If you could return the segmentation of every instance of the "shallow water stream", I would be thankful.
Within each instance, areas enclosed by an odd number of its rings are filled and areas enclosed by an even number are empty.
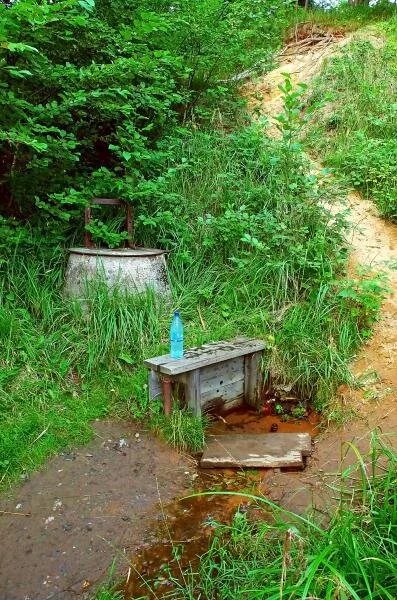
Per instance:
[[[198,558],[208,547],[215,522],[228,523],[237,509],[250,510],[253,514],[260,512],[243,496],[244,492],[266,495],[266,477],[273,470],[267,469],[246,470],[236,469],[196,469],[192,476],[192,489],[188,490],[186,496],[164,506],[160,505],[159,515],[152,528],[153,536],[146,542],[132,559],[124,590],[127,599],[144,597],[153,598],[161,596],[170,590],[169,571],[177,578],[187,566],[197,564]],[[219,434],[226,433],[244,434],[251,433],[267,433],[275,429],[279,432],[308,432],[314,437],[318,430],[319,418],[314,412],[305,419],[286,421],[277,416],[259,414],[249,409],[241,408],[216,421],[211,428],[209,433]],[[217,495],[216,491],[239,491],[243,495]],[[208,491],[215,492],[209,495],[196,495]]]

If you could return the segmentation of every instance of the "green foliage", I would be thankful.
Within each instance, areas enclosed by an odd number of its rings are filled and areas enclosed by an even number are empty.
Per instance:
[[[358,283],[335,283],[335,278],[344,272],[343,220],[334,220],[319,202],[319,191],[302,154],[294,148],[287,157],[285,141],[269,140],[257,124],[231,133],[191,131],[173,145],[174,160],[169,163],[168,176],[155,183],[146,216],[138,221],[137,236],[144,244],[160,243],[171,250],[169,269],[174,305],[180,308],[185,322],[187,347],[240,334],[252,335],[269,340],[265,364],[279,379],[294,384],[297,392],[324,407],[336,385],[349,379],[346,363],[368,330],[368,318],[374,318],[376,288],[363,290]],[[90,288],[85,307],[62,296],[63,254],[54,248],[54,259],[30,257],[25,245],[36,243],[27,235],[14,250],[14,256],[0,265],[2,277],[0,292],[1,412],[0,458],[5,480],[44,461],[46,456],[71,443],[86,440],[90,432],[88,422],[112,411],[144,420],[178,447],[198,449],[202,445],[203,423],[179,410],[169,419],[161,419],[159,403],[148,401],[144,358],[167,352],[171,303],[159,302],[152,294],[129,296],[116,289],[111,293],[101,280]],[[354,288],[354,297],[337,293]]]
[[[357,280],[341,279],[313,290],[307,299],[293,305],[285,313],[284,317],[275,330],[275,343],[269,365],[272,373],[287,381],[294,382],[302,397],[310,398],[319,410],[327,412],[329,403],[340,382],[351,383],[351,377],[348,365],[350,360],[362,339],[370,335],[372,324],[378,315],[382,297],[385,293],[386,287],[381,277],[361,279],[361,274]]]
[[[329,63],[317,83],[313,98],[314,102],[321,99],[327,103],[320,115],[322,119],[313,126],[309,139],[316,149],[324,152],[327,162],[351,184],[376,203],[382,215],[397,221],[397,143],[395,137],[397,126],[397,35],[396,20],[392,19],[385,28],[391,38],[380,47],[375,47],[369,42],[359,41],[353,42]]]
[[[373,274],[364,270],[359,274],[361,278],[354,280],[343,280],[339,282],[338,298],[342,298],[349,305],[352,318],[359,318],[359,325],[364,335],[367,328],[367,335],[370,335],[370,330],[371,326],[377,317],[383,300],[388,290],[386,278],[383,273]]]
[[[377,25],[384,20],[386,21],[396,13],[395,6],[387,0],[380,0],[375,3],[352,3],[343,1],[338,3],[331,8],[324,10],[319,9],[315,7],[307,10],[298,12],[298,21],[317,24],[326,28],[341,30],[349,32],[362,28],[367,25],[373,24]],[[330,4],[335,3],[324,3],[323,5]]]
[[[287,145],[287,150],[290,152],[299,150],[300,146],[298,140],[298,134],[301,130],[303,122],[302,111],[302,98],[307,88],[306,84],[300,83],[294,88],[291,79],[290,73],[284,73],[284,83],[278,86],[283,95],[284,103],[284,111],[276,117],[277,127]]]
[[[265,520],[253,522],[245,514],[237,512],[230,526],[218,525],[209,549],[201,558],[197,570],[185,572],[175,582],[175,590],[169,597],[181,599],[205,598],[209,600],[248,599],[278,600],[285,598],[294,599],[311,598],[357,600],[382,600],[395,598],[397,594],[397,563],[395,555],[395,546],[397,542],[397,498],[395,494],[397,455],[386,442],[373,437],[370,456],[358,456],[358,462],[341,476],[339,493],[341,497],[339,507],[334,511],[326,528],[315,520],[285,512],[265,498],[250,497],[266,510]]]
[[[14,67],[34,69],[34,79],[6,76],[8,87],[15,95],[14,129],[25,125],[36,141],[11,143],[10,170],[2,179],[15,218],[15,199],[32,218],[23,225],[14,218],[1,218],[0,285],[0,461],[4,482],[42,463],[48,455],[67,445],[88,439],[90,420],[115,412],[145,421],[179,447],[197,449],[202,445],[203,423],[179,410],[169,419],[161,419],[159,402],[149,402],[143,358],[167,352],[171,302],[159,301],[151,293],[131,297],[119,290],[109,291],[101,280],[89,288],[85,307],[62,296],[65,233],[90,196],[118,195],[135,203],[137,243],[170,249],[169,270],[174,306],[180,307],[186,327],[186,347],[243,334],[269,340],[264,365],[279,379],[295,386],[295,392],[323,407],[338,384],[349,379],[347,362],[358,346],[376,312],[376,290],[353,283],[334,283],[345,273],[344,218],[330,216],[297,138],[301,124],[299,116],[303,88],[295,91],[287,78],[284,85],[285,109],[279,120],[282,140],[268,139],[260,123],[213,129],[207,118],[215,105],[227,112],[234,102],[223,103],[224,91],[214,93],[214,82],[252,61],[256,51],[263,43],[268,53],[277,41],[266,40],[264,27],[275,33],[286,13],[270,23],[256,20],[270,5],[249,0],[244,4],[254,11],[243,17],[243,2],[180,2],[174,12],[159,3],[145,3],[145,13],[122,2],[100,3],[91,11],[74,3],[39,4],[22,0],[6,12],[5,22],[16,43],[36,44],[38,53],[22,48]],[[97,239],[118,245],[120,219],[111,212],[105,229],[99,213],[90,230]],[[35,143],[60,144],[69,137],[76,142],[76,159],[67,166],[62,154],[49,154]],[[219,32],[207,20],[208,12],[226,10]],[[54,128],[53,111],[57,111],[56,123],[62,133],[40,129],[42,116]],[[32,117],[32,128],[21,111],[20,101]],[[41,105],[28,105],[36,93]],[[4,69],[11,52],[4,47]],[[62,37],[62,47],[50,41]]]
[[[224,280],[225,268],[229,270],[236,297],[247,296],[245,287],[249,286],[251,295],[259,294],[261,298],[279,293],[285,298],[293,298],[309,289],[313,282],[333,277],[334,269],[338,270],[343,265],[341,222],[330,228],[328,213],[317,205],[318,195],[313,177],[308,174],[308,166],[299,149],[271,140],[263,135],[261,126],[253,125],[227,135],[220,132],[186,134],[184,139],[174,151],[182,168],[173,168],[173,176],[161,182],[155,204],[157,210],[140,221],[138,229],[139,239],[149,246],[157,241],[173,251],[170,258],[173,267],[180,269],[182,265],[198,267],[208,261],[214,271],[221,269]],[[215,288],[220,294],[218,278],[212,276],[206,289],[206,277],[200,284],[203,301],[212,299]],[[253,280],[241,289],[234,284],[240,278],[246,280],[247,267],[253,274]]]
[[[0,107],[0,146],[3,158],[0,173],[0,191],[4,200],[4,214],[21,217],[46,226],[56,240],[80,231],[83,206],[94,197],[116,197],[134,203],[138,215],[143,212],[153,178],[164,176],[165,164],[173,154],[169,138],[179,137],[177,127],[193,119],[197,122],[207,122],[224,99],[224,108],[235,111],[236,102],[231,103],[233,84],[223,81],[242,67],[250,66],[261,57],[262,69],[270,64],[272,52],[277,46],[290,9],[286,0],[234,0],[228,3],[221,0],[178,0],[170,7],[169,3],[142,0],[132,3],[125,0],[110,3],[105,0],[61,0],[55,3],[43,3],[36,0],[20,0],[8,7],[0,3]],[[119,245],[123,239],[102,222],[91,225],[96,240],[112,246]]]
[[[208,419],[194,416],[188,410],[180,410],[175,406],[170,416],[166,416],[160,412],[154,422],[154,427],[163,438],[174,447],[182,451],[186,451],[199,452],[203,450],[205,442],[205,429],[208,424]]]

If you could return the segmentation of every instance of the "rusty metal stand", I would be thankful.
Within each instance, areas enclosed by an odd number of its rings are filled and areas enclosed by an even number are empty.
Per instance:
[[[129,248],[134,248],[133,241],[133,219],[132,208],[130,204],[122,200],[105,198],[94,198],[91,202],[85,209],[85,226],[91,223],[92,215],[92,207],[97,205],[116,206],[123,206],[126,211],[126,227],[128,235],[126,242],[126,246]],[[93,248],[94,246],[91,233],[85,228],[84,239],[85,248]]]
[[[163,403],[164,411],[165,415],[170,415],[172,410],[172,379],[164,375],[161,379],[162,394],[163,398]]]

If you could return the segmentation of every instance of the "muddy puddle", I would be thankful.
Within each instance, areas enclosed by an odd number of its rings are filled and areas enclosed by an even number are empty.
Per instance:
[[[261,512],[244,497],[244,492],[266,495],[266,478],[272,470],[268,469],[245,470],[237,469],[206,469],[194,468],[190,474],[192,483],[191,488],[186,490],[186,496],[164,506],[160,504],[160,510],[157,521],[153,523],[151,536],[132,559],[123,591],[126,599],[147,598],[161,598],[172,589],[172,577],[178,578],[187,567],[197,565],[200,556],[207,549],[216,523],[229,523],[237,509],[248,511],[252,518],[260,518]],[[309,432],[314,438],[319,430],[319,417],[314,412],[301,420],[284,420],[278,416],[259,414],[244,407],[215,420],[209,432],[214,434],[231,433],[267,433],[271,431],[286,432]],[[243,495],[216,495],[218,491],[238,491]],[[207,491],[207,495],[199,494]]]

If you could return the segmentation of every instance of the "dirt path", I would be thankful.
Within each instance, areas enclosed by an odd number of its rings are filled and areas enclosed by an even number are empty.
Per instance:
[[[332,206],[332,212],[348,210],[347,217],[351,225],[349,240],[351,247],[350,268],[353,272],[358,266],[370,267],[374,272],[383,272],[389,279],[390,292],[383,305],[380,318],[369,341],[363,348],[352,364],[352,372],[364,381],[362,389],[341,389],[341,402],[357,410],[357,418],[341,428],[330,428],[317,439],[315,452],[304,474],[274,473],[269,481],[272,498],[293,510],[302,511],[310,504],[322,510],[331,494],[325,492],[325,486],[332,485],[336,472],[356,459],[354,453],[345,442],[351,442],[364,452],[368,449],[371,432],[376,428],[386,434],[393,434],[397,429],[397,232],[397,226],[386,222],[378,216],[375,206],[355,192],[351,192],[338,206]],[[318,74],[325,59],[338,52],[353,36],[347,37],[321,48],[314,47],[305,52],[282,57],[280,66],[259,80],[248,84],[246,90],[251,108],[258,114],[267,116],[270,123],[269,134],[278,135],[274,124],[274,117],[282,112],[282,97],[278,86],[283,80],[283,73],[290,72],[292,82],[309,84],[314,76]],[[370,33],[359,35],[379,45],[383,42]],[[313,161],[315,171],[322,167]]]
[[[62,453],[49,462],[45,469],[32,475],[22,486],[13,490],[8,499],[3,498],[0,507],[1,546],[0,551],[0,600],[69,600],[91,596],[93,584],[105,578],[114,559],[123,573],[127,570],[129,559],[140,547],[158,542],[151,524],[157,515],[159,498],[166,503],[191,486],[192,463],[152,436],[138,430],[134,425],[118,422],[100,422],[95,424],[95,439],[89,444],[75,451]]]

